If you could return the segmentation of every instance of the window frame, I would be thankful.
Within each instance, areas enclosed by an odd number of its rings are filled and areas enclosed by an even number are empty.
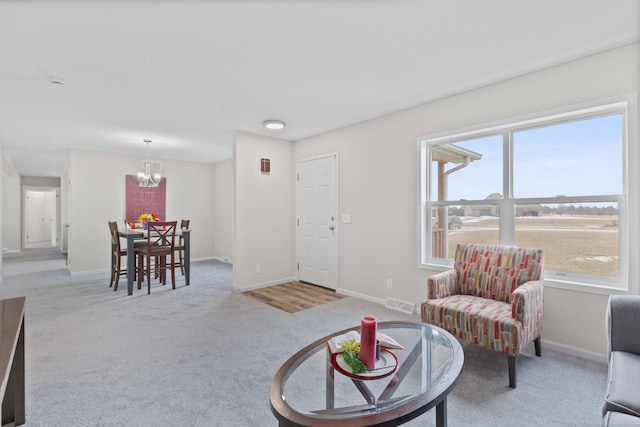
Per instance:
[[[618,234],[619,278],[609,278],[571,273],[545,271],[545,286],[602,294],[623,293],[638,293],[638,264],[639,252],[638,245],[640,210],[640,170],[638,140],[638,112],[637,107],[638,93],[627,94],[564,107],[430,135],[422,136],[418,138],[418,259],[418,268],[441,271],[452,268],[453,260],[431,257],[432,245],[432,232],[431,209],[435,206],[490,204],[499,206],[500,212],[515,211],[515,206],[530,203],[557,203],[618,202]],[[511,150],[514,132],[607,116],[621,113],[623,123],[622,146],[622,193],[618,195],[598,195],[558,197],[513,198],[513,154]],[[432,169],[431,146],[496,135],[502,136],[503,146],[503,199],[493,200],[449,200],[443,201],[431,200],[431,177]],[[501,215],[499,217],[499,244],[511,244],[515,241],[515,215]],[[630,163],[635,158],[635,164]]]

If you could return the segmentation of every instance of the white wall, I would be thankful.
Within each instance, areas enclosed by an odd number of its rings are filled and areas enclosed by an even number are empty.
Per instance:
[[[21,176],[21,186],[39,187],[54,188],[60,187],[60,178],[52,177],[47,177],[25,176]]]
[[[340,288],[345,291],[380,298],[389,296],[419,304],[426,296],[426,279],[432,272],[417,268],[417,138],[426,135],[640,90],[640,43],[618,49],[510,80],[296,142],[293,150],[294,160],[331,151],[340,153],[339,180],[341,213],[352,214],[352,224],[341,224],[340,247]],[[606,350],[604,323],[604,313],[607,296],[561,290],[547,287],[545,291],[545,327],[542,339],[596,354],[604,354]],[[386,290],[386,278],[393,278],[394,290]],[[640,159],[631,159],[632,167],[640,167]]]
[[[2,211],[3,221],[2,246],[3,250],[12,251],[17,251],[21,249],[21,201],[20,178],[17,173],[11,174],[3,173],[2,196],[3,206]]]
[[[68,235],[69,213],[69,190],[68,181],[69,183],[68,165],[66,165],[60,183],[60,231],[61,229],[60,248],[66,254],[68,250]]]
[[[129,156],[90,151],[72,150],[70,154],[69,173],[70,222],[68,255],[70,272],[108,270],[110,263],[110,241],[107,222],[114,219],[122,228],[125,215],[125,175],[136,173],[140,166],[140,158]],[[167,177],[166,211],[168,220],[190,219],[192,260],[211,258],[213,254],[213,232],[210,226],[213,215],[213,201],[211,196],[213,185],[213,167],[209,164],[163,160],[163,176]]]
[[[213,165],[213,191],[211,197],[214,202],[212,222],[213,233],[214,253],[215,258],[224,262],[232,262],[233,258],[233,194],[234,196],[233,181],[234,165],[233,160],[228,160]]]
[[[290,281],[293,277],[293,248],[294,164],[292,154],[292,142],[245,133],[237,132],[234,136],[234,175],[235,201],[234,218],[233,287],[241,290]],[[268,175],[260,172],[260,158],[269,158],[271,162],[271,171]],[[261,273],[256,273],[256,265],[260,265]]]
[[[21,247],[21,215],[20,176],[8,157],[4,154],[4,147],[0,144],[0,159],[2,159],[0,166],[0,179],[1,183],[0,190],[2,198],[2,212],[0,212],[0,217],[2,217],[2,235],[0,236],[1,248],[8,251],[18,251]]]

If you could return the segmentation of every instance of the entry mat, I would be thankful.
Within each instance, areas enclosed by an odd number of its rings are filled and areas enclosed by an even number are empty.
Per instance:
[[[333,290],[319,286],[301,282],[292,282],[284,284],[277,285],[244,292],[242,294],[250,297],[288,313],[293,313],[334,301],[344,298],[347,296],[338,294]]]

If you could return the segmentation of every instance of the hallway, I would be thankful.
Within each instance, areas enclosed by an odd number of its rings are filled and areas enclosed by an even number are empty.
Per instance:
[[[57,248],[37,249],[29,249],[18,252],[13,252],[3,253],[2,272],[2,278],[25,274],[32,273],[63,269],[66,271],[66,254]]]

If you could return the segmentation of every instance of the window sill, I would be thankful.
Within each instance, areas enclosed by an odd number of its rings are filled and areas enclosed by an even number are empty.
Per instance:
[[[566,280],[559,280],[556,278],[550,278],[544,277],[544,286],[547,287],[577,292],[581,292],[601,295],[626,294],[631,294],[630,290],[612,286]]]

